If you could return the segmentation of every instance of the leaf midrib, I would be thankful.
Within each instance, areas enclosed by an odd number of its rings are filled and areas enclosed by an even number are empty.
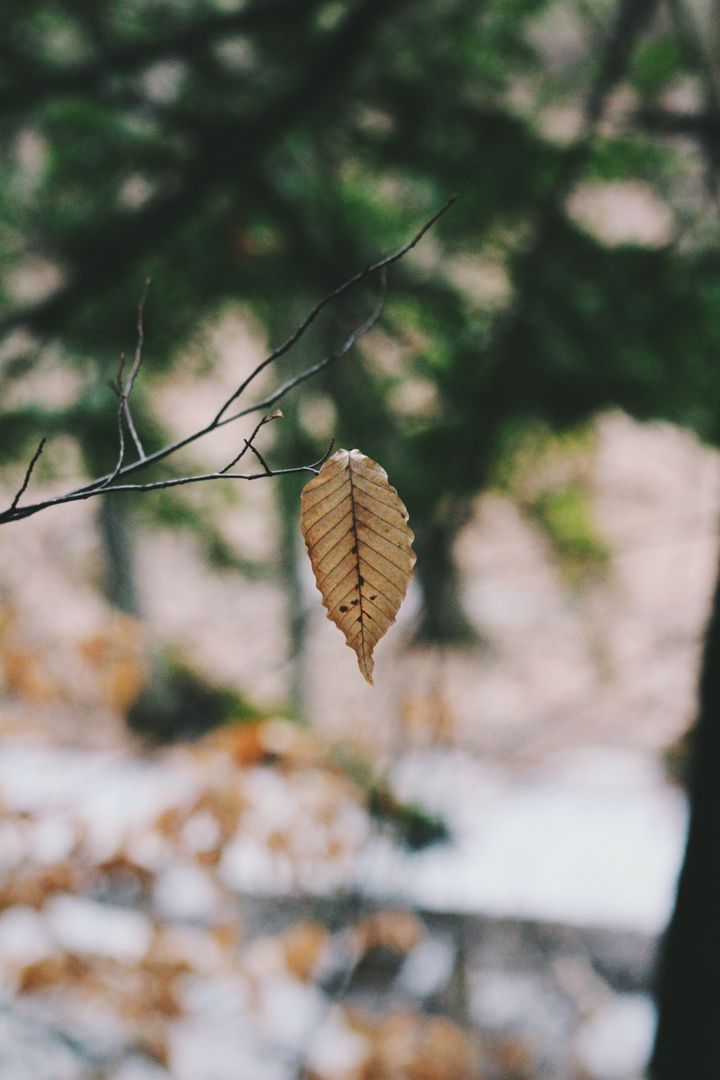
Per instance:
[[[360,618],[360,634],[364,668],[363,674],[367,679],[369,675],[369,667],[367,659],[367,651],[365,639],[365,620],[363,604],[362,586],[360,568],[360,541],[357,530],[353,476],[353,463],[352,454],[348,454],[348,459],[350,486],[350,494],[352,514],[352,528],[354,540],[356,568],[358,587]]]

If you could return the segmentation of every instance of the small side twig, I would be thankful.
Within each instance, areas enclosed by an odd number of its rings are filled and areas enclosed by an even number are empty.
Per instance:
[[[10,510],[15,510],[18,506],[20,499],[27,489],[35,467],[42,453],[47,440],[44,436],[40,442],[26,470],[22,484],[16,493],[10,506]]]
[[[137,317],[137,340],[134,358],[123,392],[123,405],[125,418],[129,432],[137,450],[139,460],[143,461],[146,457],[145,452],[134,422],[129,401],[135,380],[139,372],[143,358],[144,332],[144,311],[152,280],[148,277],[145,282],[144,289],[138,306]]]
[[[99,486],[100,489],[105,488],[116,479],[123,467],[125,454],[124,409],[125,401],[124,396],[123,375],[125,364],[125,354],[121,353],[115,382],[111,385],[118,398],[117,422],[118,436],[118,455],[114,469],[102,482]]]
[[[118,432],[118,456],[114,470],[98,483],[98,490],[106,489],[118,476],[122,470],[126,453],[125,424],[136,447],[139,462],[145,461],[146,456],[134,422],[129,399],[142,362],[144,337],[144,309],[151,281],[148,277],[138,306],[137,321],[137,342],[133,362],[127,379],[124,378],[126,356],[124,352],[120,354],[115,382],[111,385],[118,398],[117,424]]]
[[[249,438],[244,440],[244,445],[242,449],[220,472],[224,475],[234,468],[249,450],[254,450],[253,443],[255,439],[262,427],[271,422],[282,417],[282,410],[277,410],[272,414],[263,416],[256,426]]]
[[[332,453],[334,446],[332,439],[327,449],[319,459],[311,464],[274,469],[269,469],[266,464],[262,472],[250,473],[241,473],[219,470],[206,473],[189,475],[145,483],[113,484],[103,488],[97,487],[74,491],[27,507],[18,507],[12,514],[9,510],[0,515],[0,525],[32,516],[41,510],[68,503],[87,500],[99,495],[106,495],[118,492],[148,492],[214,480],[229,479],[248,481],[307,473],[315,476]]]
[[[218,427],[241,418],[256,410],[270,408],[296,387],[340,359],[356,344],[358,340],[375,327],[383,312],[387,294],[387,271],[385,267],[380,270],[381,284],[381,293],[376,307],[368,319],[352,331],[341,345],[333,352],[315,364],[288,380],[262,401],[217,421]]]
[[[250,442],[246,440],[246,448],[250,450],[253,455],[262,467],[268,476],[272,475],[272,471],[264,458],[258,449]]]

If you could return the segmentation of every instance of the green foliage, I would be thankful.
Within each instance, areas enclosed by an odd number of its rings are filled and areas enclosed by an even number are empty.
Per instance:
[[[607,570],[611,553],[595,522],[591,486],[591,473],[594,460],[595,438],[591,428],[583,426],[557,431],[535,423],[516,425],[505,433],[492,479],[493,486],[511,497],[540,529],[550,543],[565,577],[571,585],[582,585]]]
[[[451,835],[447,823],[437,815],[432,814],[417,804],[396,799],[388,789],[381,785],[372,787],[368,794],[368,811],[375,820],[389,827],[395,834],[397,838],[409,851],[417,852],[435,844],[449,842]]]
[[[673,34],[660,34],[640,47],[634,57],[630,72],[631,81],[640,94],[647,98],[656,97],[676,79],[687,71],[682,44]]]
[[[582,581],[606,567],[610,557],[609,548],[599,535],[593,519],[591,501],[587,489],[579,484],[571,483],[560,489],[544,493],[532,507],[534,516],[548,536],[560,559],[563,569],[572,582]]]
[[[225,687],[213,685],[196,671],[180,656],[173,654],[157,658],[148,683],[136,702],[130,708],[127,719],[131,730],[152,742],[161,742],[198,737],[223,724],[255,721],[264,717],[262,711],[236,691]]]
[[[250,580],[261,580],[269,578],[270,570],[265,562],[247,557],[226,539],[216,524],[218,511],[233,504],[232,491],[228,485],[201,484],[196,486],[189,495],[181,496],[171,489],[163,491],[162,498],[142,501],[137,511],[140,521],[165,529],[176,535],[184,534],[193,540],[198,551],[209,566],[220,573],[231,571],[238,572]]]
[[[430,812],[415,802],[400,799],[393,793],[387,780],[377,776],[370,760],[362,754],[341,745],[335,748],[334,756],[338,764],[356,784],[362,793],[369,813],[375,821],[387,827],[409,851],[418,851],[434,844],[448,842],[451,837],[449,826],[441,817]]]

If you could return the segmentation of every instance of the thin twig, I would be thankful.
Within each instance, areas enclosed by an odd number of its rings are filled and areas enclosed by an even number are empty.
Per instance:
[[[246,448],[250,450],[253,455],[265,471],[266,475],[271,476],[272,472],[266,461],[258,449],[250,442],[246,439]]]
[[[46,437],[43,437],[40,442],[28,466],[21,486],[15,495],[11,504],[10,510],[16,509],[22,496],[27,489],[33,472],[38,460],[42,453],[46,442]]]
[[[415,247],[434,224],[447,212],[457,199],[456,193],[425,223],[412,239],[391,255],[382,258],[358,272],[320,300],[299,325],[283,343],[267,356],[241,384],[222,406],[215,419],[218,423],[227,410],[244,392],[253,380],[269,365],[287,353],[301,338],[323,309],[361,281],[399,261]]]
[[[124,394],[123,377],[126,357],[124,351],[119,357],[118,369],[115,383],[111,385],[118,398],[117,422],[118,436],[118,455],[114,470],[103,481],[100,487],[104,488],[114,481],[121,471],[124,462],[125,452],[124,411]]]
[[[142,362],[144,337],[144,309],[149,290],[151,279],[147,277],[138,307],[137,318],[137,342],[133,362],[127,379],[124,378],[126,356],[123,351],[120,356],[116,378],[113,388],[118,398],[117,426],[118,430],[118,456],[114,470],[98,484],[99,489],[106,489],[119,475],[123,467],[126,448],[124,425],[126,424],[137,451],[139,461],[143,461],[146,456],[135,426],[130,406],[129,399]]]
[[[114,481],[121,471],[123,466],[125,454],[125,438],[123,418],[124,416],[124,399],[122,393],[120,393],[117,421],[119,446],[118,451],[118,456],[115,468],[102,485],[103,488],[107,486]]]
[[[147,278],[138,308],[137,315],[137,343],[133,363],[126,383],[123,389],[123,403],[125,417],[129,431],[135,445],[140,462],[145,459],[146,455],[133,419],[129,401],[135,380],[141,367],[143,356],[144,332],[144,313],[145,305],[151,284],[151,279]]]
[[[387,293],[387,270],[383,267],[380,272],[381,280],[381,294],[375,309],[369,318],[362,324],[350,333],[343,343],[333,352],[315,364],[288,380],[264,400],[217,421],[218,427],[234,421],[260,409],[270,408],[294,388],[340,359],[355,345],[360,338],[374,328],[383,312]]]
[[[248,439],[244,439],[244,445],[242,449],[220,472],[224,474],[228,472],[235,467],[248,451],[253,449],[253,442],[260,430],[264,425],[282,417],[282,412],[278,409],[275,413],[265,416],[259,421],[254,430]]]

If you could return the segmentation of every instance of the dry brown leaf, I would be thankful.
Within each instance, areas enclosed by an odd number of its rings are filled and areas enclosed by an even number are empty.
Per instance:
[[[364,952],[374,948],[383,947],[402,955],[408,953],[419,944],[425,935],[425,927],[422,922],[414,913],[404,910],[379,910],[357,925],[356,932]]]
[[[29,649],[21,648],[6,648],[0,658],[0,685],[4,682],[4,692],[8,697],[15,698],[38,704],[50,701],[60,696],[56,683],[46,670],[40,658]]]
[[[205,745],[222,750],[229,754],[239,766],[248,767],[260,764],[267,754],[264,737],[264,721],[248,721],[223,727],[210,733],[205,740]]]
[[[405,594],[415,560],[412,548],[413,534],[408,525],[408,514],[395,489],[389,484],[386,472],[380,465],[357,450],[338,450],[325,464],[319,474],[306,485],[302,493],[301,527],[318,586],[329,617],[343,633],[347,643],[357,654],[360,670],[368,682],[372,683],[374,647],[394,621]]]
[[[90,965],[86,960],[70,953],[59,953],[54,955],[40,958],[25,965],[20,971],[18,977],[18,988],[20,992],[29,994],[43,993],[61,986],[66,988],[70,985],[86,979],[90,971]]]
[[[402,701],[400,712],[400,723],[405,736],[413,745],[452,744],[457,728],[456,718],[450,704],[444,694],[436,691],[425,694],[411,694]]]
[[[360,1074],[363,1080],[441,1080],[481,1080],[476,1048],[470,1035],[456,1024],[443,1016],[427,1016],[408,1010],[390,1013],[379,1019],[370,1017],[352,1009],[346,1009],[345,1015],[351,1029],[369,1043],[369,1054]]]
[[[306,921],[290,927],[280,938],[288,970],[303,981],[310,981],[314,976],[324,952],[327,948],[330,937],[328,930],[318,922]]]
[[[43,868],[33,868],[25,874],[17,873],[0,886],[0,911],[13,906],[31,907],[40,911],[52,896],[59,892],[76,892],[80,886],[81,878],[80,868],[67,863],[49,865]]]

